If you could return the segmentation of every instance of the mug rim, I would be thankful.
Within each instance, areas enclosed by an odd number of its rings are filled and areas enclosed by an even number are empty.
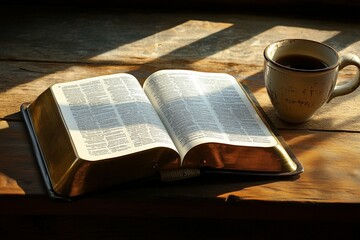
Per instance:
[[[323,72],[331,70],[335,68],[339,65],[339,56],[336,50],[332,47],[328,45],[327,44],[312,40],[306,39],[283,39],[274,42],[268,45],[264,50],[263,54],[266,61],[271,63],[280,68],[292,71],[303,72],[308,72],[312,73],[317,72]],[[286,41],[300,41],[304,42],[313,43],[326,47],[332,51],[336,55],[337,59],[336,63],[328,66],[324,68],[314,69],[304,69],[292,68],[278,63],[270,58],[267,54],[269,48],[275,44],[277,44]]]

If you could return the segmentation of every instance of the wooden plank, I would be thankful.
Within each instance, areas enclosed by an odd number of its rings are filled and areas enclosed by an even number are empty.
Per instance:
[[[281,133],[305,168],[305,172],[298,178],[290,179],[264,179],[237,177],[230,178],[214,177],[208,177],[167,184],[155,182],[146,183],[128,187],[124,186],[94,196],[96,198],[116,199],[121,198],[133,199],[151,198],[156,199],[171,198],[187,199],[192,201],[198,199],[207,199],[211,201],[232,201],[251,200],[276,202],[280,201],[304,203],[308,202],[319,203],[360,203],[360,175],[359,148],[354,148],[360,140],[360,134],[350,133],[330,132],[297,131],[287,130]],[[45,196],[43,184],[26,135],[23,123],[0,121],[0,179],[0,195],[14,195]]]
[[[77,9],[64,13],[62,9],[32,9],[0,8],[0,28],[3,34],[0,35],[0,45],[2,49],[0,56],[0,60],[16,60],[62,62],[74,63],[85,62],[131,64],[142,64],[152,62],[184,61],[190,63],[198,62],[205,59],[220,62],[262,65],[263,59],[262,54],[265,47],[271,42],[285,38],[307,38],[330,44],[342,54],[350,52],[360,55],[360,30],[355,22],[336,22],[329,20],[321,20],[300,18],[247,15],[234,13],[178,12],[134,11],[130,12],[123,9],[104,9],[93,12],[88,9]]]
[[[19,108],[23,102],[31,102],[42,92],[51,85],[60,82],[65,82],[83,78],[121,72],[127,72],[132,74],[138,78],[141,83],[153,72],[160,69],[171,68],[173,62],[158,64],[160,63],[137,65],[79,65],[52,63],[15,62],[3,62],[0,66],[0,118],[8,120],[15,120],[20,121]],[[354,131],[356,132],[360,130],[360,105],[356,103],[360,102],[360,88],[348,95],[334,99],[320,110],[311,121],[303,124],[288,124],[278,119],[275,114],[264,87],[262,66],[243,64],[231,64],[215,62],[204,60],[199,63],[188,64],[183,62],[178,62],[177,67],[202,71],[226,72],[236,77],[238,81],[244,83],[251,91],[276,127],[283,129],[307,129],[347,131]],[[354,69],[346,69],[339,75],[342,79],[354,73]]]

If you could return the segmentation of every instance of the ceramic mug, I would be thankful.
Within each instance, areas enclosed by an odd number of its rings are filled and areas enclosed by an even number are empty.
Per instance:
[[[360,84],[360,58],[354,54],[349,54],[339,57],[338,53],[331,47],[325,44],[311,40],[301,39],[284,39],[271,44],[264,49],[264,78],[267,91],[278,117],[288,122],[297,123],[308,121],[320,107],[331,100],[332,98],[350,93],[356,89]],[[357,72],[355,76],[344,84],[337,84],[337,77],[340,70],[349,65],[353,65],[357,67]]]

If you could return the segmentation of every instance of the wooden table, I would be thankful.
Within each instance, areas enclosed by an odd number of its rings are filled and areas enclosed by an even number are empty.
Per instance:
[[[312,120],[304,124],[292,125],[281,121],[275,116],[263,84],[263,49],[271,42],[285,38],[307,38],[330,44],[342,54],[351,52],[360,55],[360,30],[359,23],[326,19],[278,17],[240,13],[141,11],[127,11],[119,9],[72,9],[16,8],[8,7],[0,9],[0,239],[12,238],[22,235],[27,236],[47,237],[54,234],[61,239],[65,233],[74,237],[105,238],[129,237],[133,234],[171,239],[190,238],[262,237],[266,236],[294,238],[342,236],[346,233],[353,237],[360,234],[356,229],[360,221],[360,89],[346,96],[335,99],[324,106]],[[234,76],[243,84],[249,87],[263,109],[304,166],[305,172],[296,178],[284,179],[225,177],[208,177],[167,184],[156,182],[138,183],[92,194],[71,203],[51,200],[47,195],[30,144],[19,109],[21,103],[31,101],[52,84],[111,73],[130,72],[142,82],[148,75],[157,70],[166,68],[191,69],[202,71],[225,72]],[[340,74],[341,81],[355,72],[351,67],[343,70]]]

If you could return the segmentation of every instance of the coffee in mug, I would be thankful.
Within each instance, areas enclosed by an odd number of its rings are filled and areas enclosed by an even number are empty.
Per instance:
[[[320,59],[315,58],[311,56],[304,55],[300,55],[296,54],[298,55],[287,55],[283,56],[276,60],[275,61],[280,64],[287,67],[294,69],[311,70],[315,70],[322,69],[328,67],[328,65]]]
[[[360,58],[354,54],[349,54],[339,57],[338,53],[331,47],[325,44],[311,40],[301,39],[285,39],[271,44],[264,49],[264,75],[265,85],[270,99],[278,117],[288,122],[297,123],[308,121],[321,106],[335,97],[347,94],[355,90],[360,84]],[[337,77],[340,70],[349,65],[353,65],[357,67],[357,74],[345,84],[337,85]]]

